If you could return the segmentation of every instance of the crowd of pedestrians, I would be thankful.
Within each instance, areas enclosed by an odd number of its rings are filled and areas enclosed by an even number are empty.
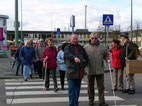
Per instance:
[[[57,50],[56,45],[55,47],[53,42],[54,42],[52,38],[48,38],[45,42],[42,38],[35,44],[33,44],[33,39],[29,40],[26,44],[25,47],[23,42],[21,42],[18,49],[16,50],[15,57],[14,57],[18,64],[17,63],[16,75],[17,77],[19,70],[20,66],[22,66],[22,70],[21,73],[23,74],[25,82],[26,81],[28,81],[28,72],[30,76],[31,79],[34,70],[38,72],[39,76],[40,79],[44,78],[45,82],[45,86],[44,90],[49,90],[50,88],[50,74],[51,72],[54,84],[54,91],[56,92],[59,90],[57,82],[56,73],[56,68],[58,68],[60,74],[61,90],[65,90],[64,86],[65,76],[67,77],[68,85],[69,106],[78,106],[79,102],[78,103],[81,87],[81,82],[84,75],[87,71],[88,85],[88,92],[89,106],[93,106],[95,101],[95,94],[94,90],[95,84],[95,79],[97,84],[99,95],[99,106],[108,106],[105,101],[104,94],[105,87],[104,86],[104,60],[109,64],[113,63],[112,64],[113,70],[113,86],[114,86],[112,90],[114,91],[118,90],[124,93],[133,94],[135,93],[135,91],[134,74],[126,74],[126,87],[124,90],[123,79],[124,72],[126,69],[126,62],[130,60],[135,60],[136,58],[135,53],[136,55],[136,50],[134,45],[132,41],[129,40],[128,33],[122,33],[121,36],[122,42],[121,42],[117,39],[113,39],[112,42],[112,49],[110,50],[112,57],[112,61],[110,61],[107,49],[99,42],[99,35],[96,33],[91,33],[90,36],[89,43],[84,46],[84,47],[79,44],[78,41],[78,35],[76,34],[72,34],[70,41],[70,43],[63,43],[60,50]],[[28,66],[30,69],[29,73],[28,71]],[[119,86],[118,84],[119,81]]]

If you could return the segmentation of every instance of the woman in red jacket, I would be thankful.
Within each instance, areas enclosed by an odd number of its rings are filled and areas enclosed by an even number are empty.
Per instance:
[[[53,78],[54,86],[54,90],[56,93],[59,89],[57,84],[56,73],[56,69],[57,65],[56,62],[57,50],[55,46],[53,46],[53,39],[52,38],[48,38],[47,41],[46,41],[48,45],[43,52],[42,56],[42,60],[44,64],[44,66],[42,66],[46,69],[46,73],[45,86],[45,90],[48,90],[49,88],[49,77],[51,71],[51,73]]]
[[[113,48],[112,46],[112,67],[114,68],[113,72],[114,86],[114,90],[117,90],[117,82],[119,78],[119,86],[118,90],[121,91],[122,91],[123,87],[123,70],[121,68],[121,60],[120,62],[121,58],[121,50],[120,41],[116,39],[113,39],[112,44]]]

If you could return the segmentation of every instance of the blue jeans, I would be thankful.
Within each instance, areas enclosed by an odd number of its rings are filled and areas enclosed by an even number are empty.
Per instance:
[[[16,71],[18,74],[19,70],[21,64],[22,66],[22,62],[21,61],[17,61],[17,66]],[[23,70],[22,68],[21,72]]]
[[[30,70],[29,74],[32,75],[33,69],[33,64],[29,65],[24,65],[23,70],[23,74],[25,79],[27,79],[28,75],[28,69],[27,69],[29,66]]]
[[[69,102],[69,106],[78,106],[78,101],[80,92],[81,84],[81,80],[79,79],[70,79],[72,80],[68,80],[68,88]]]

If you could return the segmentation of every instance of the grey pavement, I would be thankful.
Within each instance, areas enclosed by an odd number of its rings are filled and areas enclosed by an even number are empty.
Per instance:
[[[7,53],[7,57],[5,56],[0,56],[0,71],[1,75],[0,73],[0,79],[4,79],[15,78],[16,67],[16,63],[15,66],[12,70],[12,66],[13,60],[14,59],[10,58],[10,51],[7,51],[8,55]],[[22,76],[18,76],[17,78],[21,77]]]
[[[8,57],[6,58],[0,58],[0,79],[5,79],[14,78],[18,78],[22,77],[22,75],[16,76],[15,77],[16,67],[16,63],[15,66],[12,70],[12,67],[13,59],[12,59]]]
[[[9,57],[9,54],[8,57],[0,57],[0,79],[6,79],[19,78],[17,79],[22,78],[24,77],[21,75],[20,69],[19,72],[19,76],[15,76],[16,70],[16,63],[15,65],[13,69],[12,70],[12,65],[14,60],[13,59]],[[37,74],[34,73],[33,76],[33,78],[38,77]]]

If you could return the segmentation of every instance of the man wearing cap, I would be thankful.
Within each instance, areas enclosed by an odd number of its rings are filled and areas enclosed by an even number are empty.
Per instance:
[[[121,65],[123,70],[127,69],[126,68],[126,61],[133,60],[137,59],[136,58],[136,50],[134,45],[132,41],[129,40],[128,33],[126,32],[124,33],[123,33],[120,35],[123,43],[122,47],[121,58]],[[135,74],[126,74],[126,89],[125,89],[122,91],[123,93],[134,94],[135,92],[134,76],[134,75]]]

